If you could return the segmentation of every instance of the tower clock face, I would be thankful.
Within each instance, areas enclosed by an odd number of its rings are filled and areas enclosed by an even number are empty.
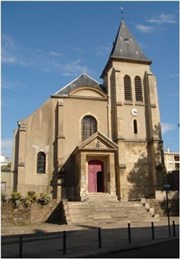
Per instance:
[[[134,108],[131,110],[131,114],[134,116],[137,116],[138,111],[136,110],[138,109]]]

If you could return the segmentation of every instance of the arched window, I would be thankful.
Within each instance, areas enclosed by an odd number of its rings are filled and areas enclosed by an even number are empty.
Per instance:
[[[97,131],[97,124],[96,119],[92,116],[88,116],[90,115],[86,116],[82,119],[81,129],[82,135],[82,140],[84,140],[89,137]]]
[[[37,155],[37,173],[45,173],[46,163],[46,156],[44,152],[39,152]]]
[[[137,134],[138,133],[138,129],[137,120],[133,120],[133,126],[134,134]]]
[[[135,91],[136,101],[143,101],[142,90],[142,85],[141,78],[138,76],[136,76],[135,79]]]
[[[124,78],[124,90],[125,100],[133,101],[132,100],[132,96],[131,83],[131,79],[129,75],[125,75]]]

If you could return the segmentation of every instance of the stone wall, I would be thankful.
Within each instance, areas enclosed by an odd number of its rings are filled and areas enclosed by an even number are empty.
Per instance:
[[[26,208],[26,209],[22,206],[21,206],[17,208],[13,208],[12,204],[9,200],[8,202],[2,203],[1,204],[1,224],[4,226],[14,226],[23,225],[27,225],[31,223],[31,210],[30,208]]]
[[[46,222],[56,222],[60,223],[62,222],[61,211],[61,207],[59,201],[55,200],[51,200],[47,205],[41,205],[37,203],[33,203],[31,207],[25,208],[21,203],[17,208],[13,208],[11,201],[2,202],[1,205],[1,224],[4,226],[17,226],[34,224],[38,224]]]
[[[167,216],[167,200],[165,199],[161,200],[153,199],[147,199],[147,201],[150,205],[150,207],[154,208],[155,212],[155,214],[158,214],[160,216]],[[175,197],[169,199],[168,208],[169,206],[169,215],[172,216],[179,216],[179,198]]]

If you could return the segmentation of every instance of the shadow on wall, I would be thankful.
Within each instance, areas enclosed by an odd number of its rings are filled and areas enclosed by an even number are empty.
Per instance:
[[[165,173],[163,169],[159,172],[158,173],[162,176],[157,176],[158,180],[158,186],[155,186],[152,184],[153,182],[151,173],[148,168],[149,168],[148,163],[148,157],[144,157],[139,159],[138,160],[135,164],[133,169],[130,172],[128,176],[128,180],[131,185],[132,185],[129,190],[129,200],[138,200],[142,198],[155,198],[155,190],[157,189],[161,189],[163,188],[164,180]]]

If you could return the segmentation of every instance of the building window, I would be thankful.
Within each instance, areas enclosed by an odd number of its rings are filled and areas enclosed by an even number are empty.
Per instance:
[[[124,78],[124,90],[125,100],[130,101],[132,101],[132,97],[131,84],[131,80],[129,75],[125,75]]]
[[[46,156],[44,152],[39,152],[37,155],[37,173],[45,173],[46,163]]]
[[[137,120],[133,120],[133,126],[134,134],[137,134],[138,132]]]
[[[141,78],[138,76],[136,76],[135,79],[135,91],[136,101],[141,101],[142,102],[143,101],[142,90],[142,85]]]
[[[84,140],[89,137],[97,131],[97,124],[96,119],[92,116],[85,116],[82,120],[82,126],[81,124],[82,130],[81,129],[82,135],[82,140]]]

